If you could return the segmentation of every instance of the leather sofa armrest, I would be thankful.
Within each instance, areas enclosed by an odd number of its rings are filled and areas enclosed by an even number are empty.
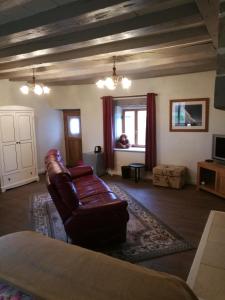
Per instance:
[[[72,179],[78,178],[84,176],[88,175],[92,175],[93,174],[93,170],[91,166],[87,165],[80,165],[75,167],[69,168],[69,171],[71,175]]]
[[[73,233],[80,230],[82,227],[82,231],[89,230],[93,227],[93,228],[100,227],[107,224],[115,224],[117,221],[120,222],[122,217],[124,224],[129,220],[129,215],[127,209],[127,202],[123,200],[119,200],[103,205],[95,206],[86,208],[85,205],[80,206],[72,212],[72,216],[67,219],[64,224],[67,234]]]
[[[125,208],[123,209],[126,210],[128,203],[127,205],[127,201],[123,200],[116,200],[109,203],[102,204],[93,206],[83,205],[79,206],[76,210],[75,209],[72,213],[74,217],[82,216],[82,217],[86,215],[87,216],[89,215],[92,216],[107,213],[107,212],[111,213],[116,210],[121,210],[121,208]]]

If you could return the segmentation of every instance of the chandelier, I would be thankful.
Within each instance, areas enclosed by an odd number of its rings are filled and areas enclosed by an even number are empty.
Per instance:
[[[102,89],[105,87],[109,89],[110,90],[114,90],[120,82],[123,89],[127,89],[130,88],[131,84],[131,80],[126,77],[119,75],[116,74],[116,69],[115,62],[116,58],[114,56],[113,59],[113,73],[111,77],[106,77],[108,78],[98,80],[96,83],[97,87]]]
[[[20,87],[20,91],[25,95],[28,95],[30,91],[37,95],[48,94],[50,93],[50,88],[42,84],[37,84],[36,81],[34,73],[34,68],[33,70],[32,83],[28,83]]]

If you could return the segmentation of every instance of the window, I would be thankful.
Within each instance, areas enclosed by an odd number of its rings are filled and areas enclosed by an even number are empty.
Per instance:
[[[122,127],[123,125],[123,131],[128,137],[130,144],[134,147],[145,147],[146,126],[146,110],[144,109],[124,109],[123,112],[123,122]]]
[[[146,97],[127,97],[114,100],[114,127],[115,141],[118,141],[122,133],[124,133],[127,135],[129,142],[131,146],[130,148],[125,150],[141,152],[145,151],[146,126]]]
[[[78,137],[80,134],[80,117],[72,116],[68,116],[68,124],[69,136],[72,137]]]

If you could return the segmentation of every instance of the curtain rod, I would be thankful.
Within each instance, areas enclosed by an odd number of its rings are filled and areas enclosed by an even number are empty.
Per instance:
[[[139,95],[127,96],[123,96],[113,97],[113,99],[117,99],[130,98],[138,98],[147,97],[147,94],[143,95]],[[159,94],[155,94],[156,96]]]

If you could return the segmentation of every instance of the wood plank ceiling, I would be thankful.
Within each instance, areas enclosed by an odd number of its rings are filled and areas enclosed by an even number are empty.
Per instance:
[[[117,73],[134,79],[211,70],[216,69],[216,50],[218,42],[217,34],[218,10],[218,0],[203,0],[130,0],[126,1],[116,0],[0,0],[0,79],[9,79],[13,81],[30,81],[34,67],[37,81],[50,85],[82,84],[93,83],[103,77],[112,73],[113,56],[116,56]]]

